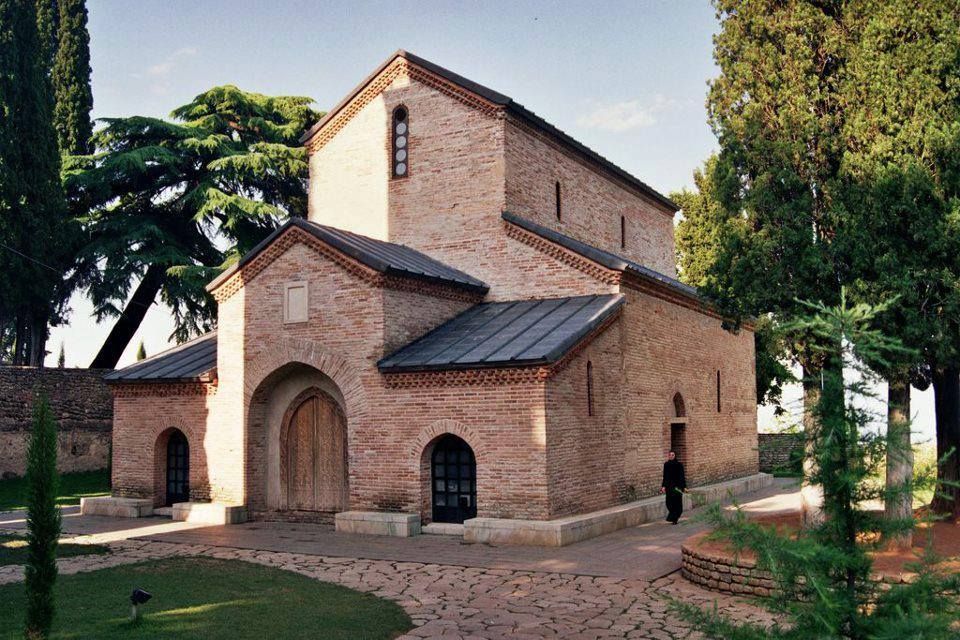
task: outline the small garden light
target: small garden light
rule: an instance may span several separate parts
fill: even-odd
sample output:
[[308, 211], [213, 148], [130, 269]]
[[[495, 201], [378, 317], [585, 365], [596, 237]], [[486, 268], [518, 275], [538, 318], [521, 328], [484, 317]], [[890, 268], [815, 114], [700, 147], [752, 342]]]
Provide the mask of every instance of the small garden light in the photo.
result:
[[152, 594], [138, 587], [134, 589], [130, 597], [132, 605], [131, 620], [135, 621], [139, 620], [139, 605], [144, 604], [152, 598]]

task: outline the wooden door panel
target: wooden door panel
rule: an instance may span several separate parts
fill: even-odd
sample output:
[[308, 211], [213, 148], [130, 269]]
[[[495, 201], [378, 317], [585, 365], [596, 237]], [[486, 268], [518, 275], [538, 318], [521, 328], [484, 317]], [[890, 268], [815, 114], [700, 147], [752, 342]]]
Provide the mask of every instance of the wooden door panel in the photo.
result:
[[316, 506], [314, 477], [316, 440], [315, 435], [316, 411], [316, 397], [308, 399], [299, 406], [291, 418], [287, 434], [288, 462], [288, 508], [296, 510], [315, 510]]

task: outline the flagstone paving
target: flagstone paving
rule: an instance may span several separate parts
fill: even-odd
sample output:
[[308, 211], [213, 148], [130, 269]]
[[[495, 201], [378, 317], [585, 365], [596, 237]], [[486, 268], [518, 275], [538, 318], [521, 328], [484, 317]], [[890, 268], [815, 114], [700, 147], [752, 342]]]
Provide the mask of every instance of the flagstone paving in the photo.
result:
[[[668, 612], [667, 596], [702, 606], [716, 606], [742, 620], [770, 623], [770, 615], [747, 600], [708, 591], [686, 582], [679, 575], [679, 540], [702, 527], [698, 523], [676, 528], [658, 523], [619, 532], [559, 550], [462, 544], [453, 538], [429, 536], [403, 540], [368, 536], [347, 536], [299, 525], [253, 523], [246, 527], [184, 527], [168, 521], [132, 522], [108, 518], [80, 518], [67, 515], [64, 528], [78, 533], [66, 541], [108, 544], [111, 554], [66, 558], [58, 562], [62, 573], [69, 574], [171, 556], [204, 556], [253, 562], [292, 571], [396, 601], [408, 612], [416, 626], [405, 638], [645, 638], [661, 640], [699, 637]], [[793, 490], [780, 486], [779, 490], [751, 496], [752, 510], [772, 512], [791, 502]], [[0, 567], [0, 584], [22, 580], [22, 566]], [[22, 529], [16, 514], [0, 514], [0, 532]], [[645, 554], [653, 556], [652, 570], [643, 570]], [[675, 549], [677, 559], [672, 569], [667, 561]], [[570, 564], [574, 570], [543, 570]], [[620, 564], [629, 570], [602, 572]], [[257, 540], [263, 548], [249, 548]]]

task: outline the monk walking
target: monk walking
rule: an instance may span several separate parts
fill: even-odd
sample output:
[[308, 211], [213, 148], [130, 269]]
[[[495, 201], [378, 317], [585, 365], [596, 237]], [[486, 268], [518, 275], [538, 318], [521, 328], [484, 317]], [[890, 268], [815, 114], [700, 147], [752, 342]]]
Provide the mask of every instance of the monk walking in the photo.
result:
[[666, 520], [672, 524], [677, 525], [683, 510], [683, 493], [686, 488], [685, 474], [683, 464], [677, 459], [674, 451], [669, 451], [668, 459], [663, 466], [663, 478], [660, 492], [665, 495], [665, 500], [668, 513]]

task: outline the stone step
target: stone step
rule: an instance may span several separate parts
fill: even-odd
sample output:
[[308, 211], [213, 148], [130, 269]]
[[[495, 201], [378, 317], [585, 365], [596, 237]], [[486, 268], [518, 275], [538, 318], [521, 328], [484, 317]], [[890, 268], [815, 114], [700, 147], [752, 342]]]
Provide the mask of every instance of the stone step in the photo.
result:
[[420, 528], [423, 534], [455, 536], [462, 537], [464, 534], [464, 524], [448, 523], [433, 522]]

